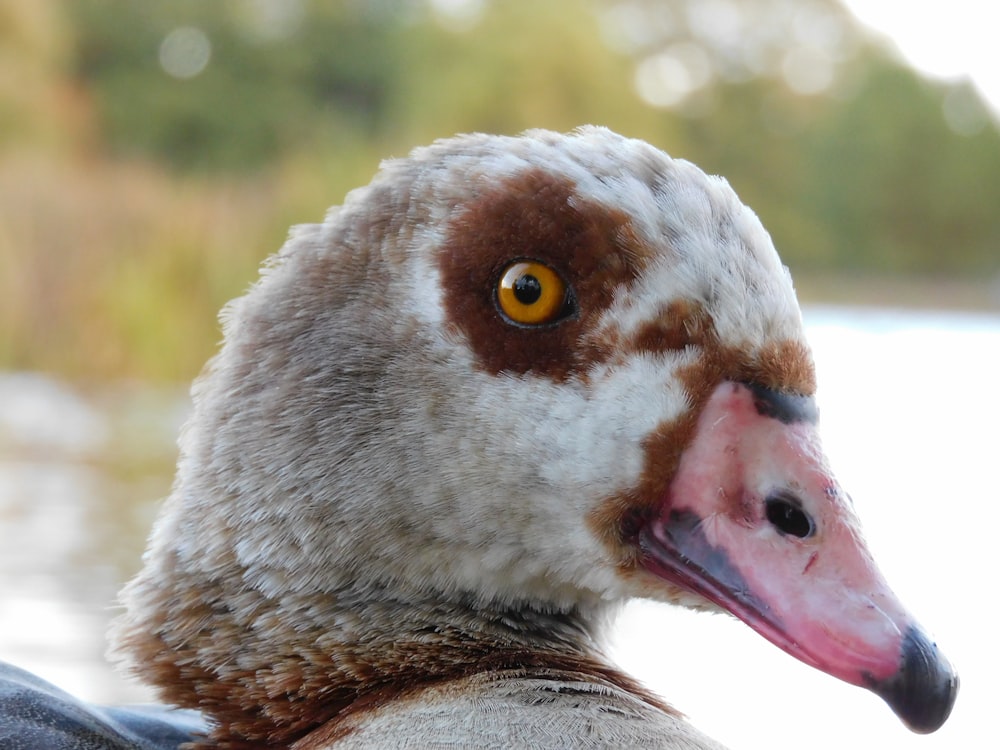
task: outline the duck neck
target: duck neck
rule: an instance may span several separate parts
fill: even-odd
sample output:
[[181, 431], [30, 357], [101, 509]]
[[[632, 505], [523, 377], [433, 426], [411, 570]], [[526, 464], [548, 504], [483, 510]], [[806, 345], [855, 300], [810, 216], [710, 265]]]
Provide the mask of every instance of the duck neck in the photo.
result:
[[[216, 724], [211, 746], [233, 748], [288, 745], [317, 728], [434, 685], [485, 673], [548, 680], [583, 680], [610, 683], [655, 704], [657, 700], [609, 664], [599, 645], [601, 622], [611, 622], [611, 612], [585, 614], [576, 609], [555, 612], [524, 605], [499, 606], [464, 600], [392, 595], [385, 589], [365, 595], [355, 586], [343, 592], [283, 595], [279, 600], [261, 596], [248, 608], [215, 610], [223, 619], [216, 627], [199, 627], [198, 639], [217, 639], [220, 644], [187, 644], [187, 654], [197, 651], [200, 660], [214, 651], [213, 664], [198, 663], [196, 669], [176, 669], [164, 695], [173, 702], [202, 709]], [[230, 643], [228, 652], [221, 648], [223, 641]]]

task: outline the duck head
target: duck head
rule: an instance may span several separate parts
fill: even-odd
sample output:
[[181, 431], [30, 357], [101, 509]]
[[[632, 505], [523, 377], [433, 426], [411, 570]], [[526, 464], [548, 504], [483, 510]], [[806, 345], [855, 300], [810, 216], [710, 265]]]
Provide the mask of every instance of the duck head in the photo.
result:
[[[254, 722], [271, 722], [260, 736], [289, 737], [310, 723], [293, 707], [401, 673], [390, 653], [458, 629], [468, 643], [488, 619], [494, 641], [518, 634], [596, 644], [601, 626], [621, 603], [635, 596], [730, 612], [786, 652], [841, 679], [874, 690], [915, 731], [933, 731], [947, 719], [959, 684], [951, 666], [886, 585], [865, 547], [851, 503], [827, 466], [817, 434], [814, 371], [791, 281], [760, 222], [723, 181], [647, 145], [596, 127], [564, 135], [536, 131], [517, 138], [474, 135], [443, 141], [386, 164], [370, 185], [354, 192], [319, 225], [298, 228], [253, 288], [224, 311], [225, 344], [194, 387], [195, 410], [183, 436], [177, 480], [152, 537], [144, 569], [122, 595], [128, 609], [115, 634], [122, 652], [172, 702], [199, 708], [244, 737]], [[409, 661], [454, 661], [454, 641], [445, 641]], [[543, 615], [567, 626], [556, 635], [516, 624]]]

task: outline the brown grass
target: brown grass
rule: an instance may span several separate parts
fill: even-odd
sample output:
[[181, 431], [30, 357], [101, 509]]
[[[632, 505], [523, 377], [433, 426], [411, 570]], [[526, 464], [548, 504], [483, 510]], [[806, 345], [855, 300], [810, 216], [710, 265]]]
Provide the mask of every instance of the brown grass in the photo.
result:
[[134, 377], [157, 380], [189, 380], [200, 368], [218, 342], [217, 313], [221, 305], [253, 282], [260, 261], [280, 246], [290, 223], [321, 220], [325, 206], [343, 198], [336, 185], [324, 183], [315, 165], [291, 162], [268, 174], [246, 178], [177, 177], [148, 164], [85, 159], [58, 160], [40, 154], [12, 153], [0, 157], [0, 350], [0, 368], [45, 370], [76, 378]]

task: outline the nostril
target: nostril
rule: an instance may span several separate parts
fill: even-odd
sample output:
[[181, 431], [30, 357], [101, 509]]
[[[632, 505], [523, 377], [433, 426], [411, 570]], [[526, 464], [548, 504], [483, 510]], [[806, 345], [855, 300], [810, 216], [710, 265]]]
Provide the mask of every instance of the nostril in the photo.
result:
[[765, 500], [765, 513], [767, 519], [780, 533], [801, 538], [809, 537], [815, 533], [815, 525], [812, 519], [802, 508], [799, 500], [792, 495], [783, 492], [779, 492], [772, 495]]

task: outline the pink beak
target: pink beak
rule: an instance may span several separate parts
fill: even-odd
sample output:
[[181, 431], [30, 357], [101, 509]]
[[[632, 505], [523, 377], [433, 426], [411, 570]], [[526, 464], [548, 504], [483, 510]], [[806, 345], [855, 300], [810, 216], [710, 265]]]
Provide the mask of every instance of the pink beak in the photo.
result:
[[730, 611], [776, 645], [806, 663], [850, 683], [869, 688], [881, 697], [914, 732], [936, 731], [950, 714], [958, 689], [958, 677], [947, 660], [888, 588], [867, 550], [849, 500], [829, 472], [816, 432], [817, 413], [812, 398], [784, 394], [758, 386], [724, 382], [713, 391], [699, 416], [696, 431], [657, 514], [639, 533], [645, 569]]

